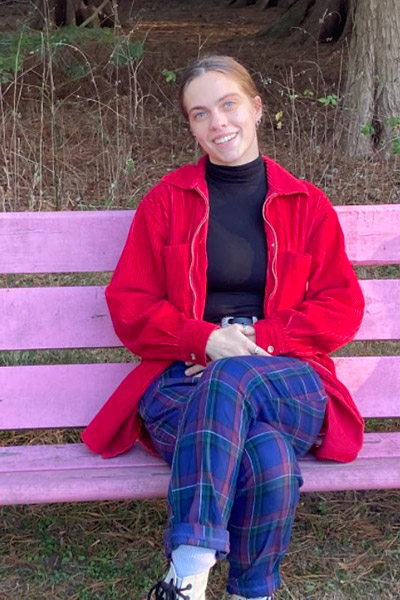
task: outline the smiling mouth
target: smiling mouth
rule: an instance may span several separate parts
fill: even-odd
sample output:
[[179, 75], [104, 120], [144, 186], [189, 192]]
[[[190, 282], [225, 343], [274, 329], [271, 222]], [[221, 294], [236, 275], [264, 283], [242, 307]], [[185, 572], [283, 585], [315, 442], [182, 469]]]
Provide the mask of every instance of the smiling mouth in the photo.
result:
[[223, 137], [218, 138], [214, 140], [214, 143], [218, 145], [220, 145], [226, 143], [230, 141], [236, 137], [238, 133], [236, 132], [237, 133], [230, 134]]

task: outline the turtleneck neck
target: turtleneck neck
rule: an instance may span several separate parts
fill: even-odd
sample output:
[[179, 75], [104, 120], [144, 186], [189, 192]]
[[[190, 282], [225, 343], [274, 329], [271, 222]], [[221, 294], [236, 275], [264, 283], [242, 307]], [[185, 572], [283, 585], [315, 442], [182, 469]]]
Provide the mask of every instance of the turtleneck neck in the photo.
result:
[[242, 165], [234, 166], [220, 165], [212, 163], [209, 158], [207, 158], [206, 167], [206, 178], [208, 182], [212, 182], [217, 184], [221, 183], [235, 185], [242, 183], [252, 184], [253, 182], [258, 184], [260, 177], [265, 177], [265, 166], [261, 154], [256, 159], [248, 163]]

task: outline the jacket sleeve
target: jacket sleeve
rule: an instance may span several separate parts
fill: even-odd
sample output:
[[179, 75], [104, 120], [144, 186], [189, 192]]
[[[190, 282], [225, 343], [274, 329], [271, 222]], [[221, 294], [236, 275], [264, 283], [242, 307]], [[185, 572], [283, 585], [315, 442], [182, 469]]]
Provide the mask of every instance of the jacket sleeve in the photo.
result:
[[165, 278], [164, 252], [165, 240], [165, 222], [155, 204], [147, 197], [140, 204], [135, 214], [124, 249], [110, 283], [106, 289], [106, 297], [114, 328], [122, 343], [133, 353], [143, 358], [190, 361], [205, 365], [207, 361], [205, 349], [209, 335], [218, 325], [187, 317], [170, 303], [167, 298]]
[[312, 229], [307, 251], [311, 256], [311, 269], [305, 296], [296, 308], [279, 310], [266, 319], [261, 319], [255, 324], [256, 334], [256, 343], [265, 349], [272, 346], [274, 350], [270, 349], [273, 354], [290, 354], [307, 357], [319, 352], [328, 353], [336, 350], [353, 339], [361, 324], [364, 308], [364, 299], [358, 280], [346, 253], [343, 233], [336, 212], [326, 197], [321, 194], [316, 222]]

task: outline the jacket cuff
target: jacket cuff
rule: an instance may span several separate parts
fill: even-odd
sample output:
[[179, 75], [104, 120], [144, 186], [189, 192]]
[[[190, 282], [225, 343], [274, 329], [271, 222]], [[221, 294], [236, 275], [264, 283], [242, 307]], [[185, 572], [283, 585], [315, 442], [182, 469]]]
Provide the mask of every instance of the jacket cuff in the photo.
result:
[[281, 355], [286, 353], [290, 350], [287, 338], [283, 326], [279, 320], [271, 318], [266, 319], [259, 319], [254, 325], [256, 336], [256, 344], [265, 350], [270, 354], [275, 355]]
[[214, 330], [220, 328], [220, 326], [203, 320], [186, 319], [183, 324], [182, 332], [181, 347], [182, 361], [194, 362], [203, 366], [207, 365], [206, 346], [209, 337]]

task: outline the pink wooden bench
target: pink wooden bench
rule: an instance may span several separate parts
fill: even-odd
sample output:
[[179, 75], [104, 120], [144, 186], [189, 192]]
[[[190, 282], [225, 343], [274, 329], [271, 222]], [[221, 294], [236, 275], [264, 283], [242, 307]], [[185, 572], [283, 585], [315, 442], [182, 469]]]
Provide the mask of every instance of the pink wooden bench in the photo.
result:
[[[105, 460], [87, 450], [83, 444], [31, 445], [0, 448], [0, 504], [10, 504], [165, 497], [170, 471], [163, 461], [153, 458], [138, 447], [118, 458]], [[110, 212], [0, 213], [0, 273], [63, 273], [112, 271], [122, 248], [133, 214], [131, 210]], [[118, 364], [78, 364], [39, 366], [9, 366], [0, 368], [0, 429], [9, 430], [83, 427], [134, 365]], [[102, 286], [74, 287], [17, 287], [0, 290], [0, 350], [17, 350], [116, 347], [121, 345], [113, 331]], [[303, 461], [304, 491], [317, 491], [400, 487], [400, 432], [368, 433], [360, 457], [353, 463], [316, 462], [311, 456]], [[355, 265], [400, 264], [400, 205], [376, 206], [350, 206], [337, 208], [346, 236], [349, 255]], [[400, 356], [336, 358], [338, 373], [350, 389], [365, 418], [400, 418]], [[362, 286], [367, 299], [367, 311], [357, 340], [396, 340], [400, 338], [400, 280], [362, 280]]]

